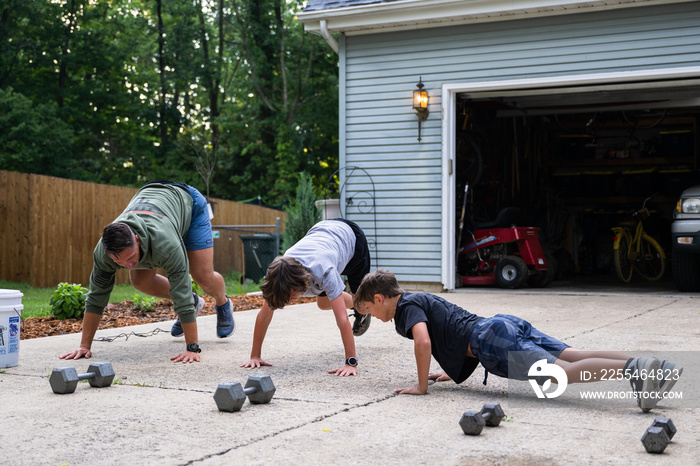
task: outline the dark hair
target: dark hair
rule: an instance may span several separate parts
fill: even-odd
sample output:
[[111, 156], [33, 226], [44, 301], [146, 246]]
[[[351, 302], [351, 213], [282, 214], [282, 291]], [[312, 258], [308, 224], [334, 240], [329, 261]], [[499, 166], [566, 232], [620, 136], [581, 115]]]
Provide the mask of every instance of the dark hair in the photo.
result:
[[123, 223], [111, 223], [103, 228], [102, 241], [103, 247], [108, 254], [116, 255], [128, 248], [133, 247], [135, 243], [135, 236], [129, 226]]
[[263, 283], [260, 287], [264, 299], [273, 310], [283, 308], [289, 301], [293, 291], [302, 292], [306, 291], [309, 287], [312, 277], [309, 271], [297, 260], [288, 256], [277, 256], [268, 267]]
[[353, 298], [353, 303], [356, 309], [361, 303], [373, 303], [375, 294], [380, 294], [387, 298], [392, 298], [405, 292], [401, 289], [394, 274], [388, 270], [384, 269], [378, 269], [373, 272], [369, 273], [364, 277]]

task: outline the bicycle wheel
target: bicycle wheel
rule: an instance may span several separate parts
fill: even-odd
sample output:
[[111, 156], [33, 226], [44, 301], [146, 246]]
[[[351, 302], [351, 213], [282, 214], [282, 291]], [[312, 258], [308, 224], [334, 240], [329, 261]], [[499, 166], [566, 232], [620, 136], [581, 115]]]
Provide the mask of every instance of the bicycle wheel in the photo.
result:
[[478, 185], [481, 179], [484, 168], [484, 154], [481, 148], [481, 145], [474, 134], [467, 132], [460, 132], [457, 136], [456, 155], [458, 175], [458, 180], [469, 184], [470, 188]]
[[614, 259], [616, 271], [618, 276], [624, 283], [628, 283], [631, 279], [633, 271], [633, 265], [629, 258], [630, 236], [625, 230], [624, 232], [617, 233], [616, 246], [614, 244]]
[[644, 232], [640, 239], [640, 252], [638, 257], [634, 264], [635, 270], [644, 278], [650, 281], [657, 280], [663, 276], [665, 269], [665, 254], [659, 244], [651, 237]]

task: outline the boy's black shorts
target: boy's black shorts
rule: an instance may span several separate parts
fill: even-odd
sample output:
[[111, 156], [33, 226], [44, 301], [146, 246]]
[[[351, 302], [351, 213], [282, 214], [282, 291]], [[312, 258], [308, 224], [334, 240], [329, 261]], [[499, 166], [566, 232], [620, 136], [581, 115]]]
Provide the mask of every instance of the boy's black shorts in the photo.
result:
[[347, 276], [351, 293], [355, 293], [364, 277], [370, 270], [370, 257], [369, 248], [365, 234], [356, 223], [346, 219], [340, 218], [332, 219], [343, 222], [350, 226], [355, 234], [356, 238], [356, 242], [353, 256], [341, 274]]

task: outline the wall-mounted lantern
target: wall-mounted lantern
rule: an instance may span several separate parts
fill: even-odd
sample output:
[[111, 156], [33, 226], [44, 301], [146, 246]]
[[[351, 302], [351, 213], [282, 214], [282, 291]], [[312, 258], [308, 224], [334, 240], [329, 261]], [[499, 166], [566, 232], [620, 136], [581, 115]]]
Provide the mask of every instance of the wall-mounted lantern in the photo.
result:
[[418, 141], [421, 142], [421, 123], [427, 119], [429, 114], [428, 105], [428, 91], [423, 89], [424, 85], [422, 82], [422, 77], [420, 77], [417, 86], [418, 89], [413, 91], [413, 99], [412, 104], [413, 108], [416, 112], [418, 119]]

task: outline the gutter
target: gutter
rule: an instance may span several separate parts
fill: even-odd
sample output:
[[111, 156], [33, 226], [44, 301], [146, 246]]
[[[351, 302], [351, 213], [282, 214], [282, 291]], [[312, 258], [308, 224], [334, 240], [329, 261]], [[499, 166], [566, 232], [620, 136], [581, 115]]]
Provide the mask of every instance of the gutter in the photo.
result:
[[339, 54], [339, 45], [337, 41], [333, 38], [328, 29], [327, 19], [320, 19], [320, 31], [321, 35], [324, 39], [335, 52], [337, 54]]
[[[394, 0], [394, 1], [298, 12], [297, 18], [304, 26], [306, 31], [316, 34], [322, 34], [323, 22], [332, 21], [332, 32], [354, 35], [432, 28], [444, 25], [460, 25], [562, 15], [614, 10], [622, 8], [667, 5], [697, 1], [698, 0]], [[326, 39], [332, 48], [332, 43]]]

